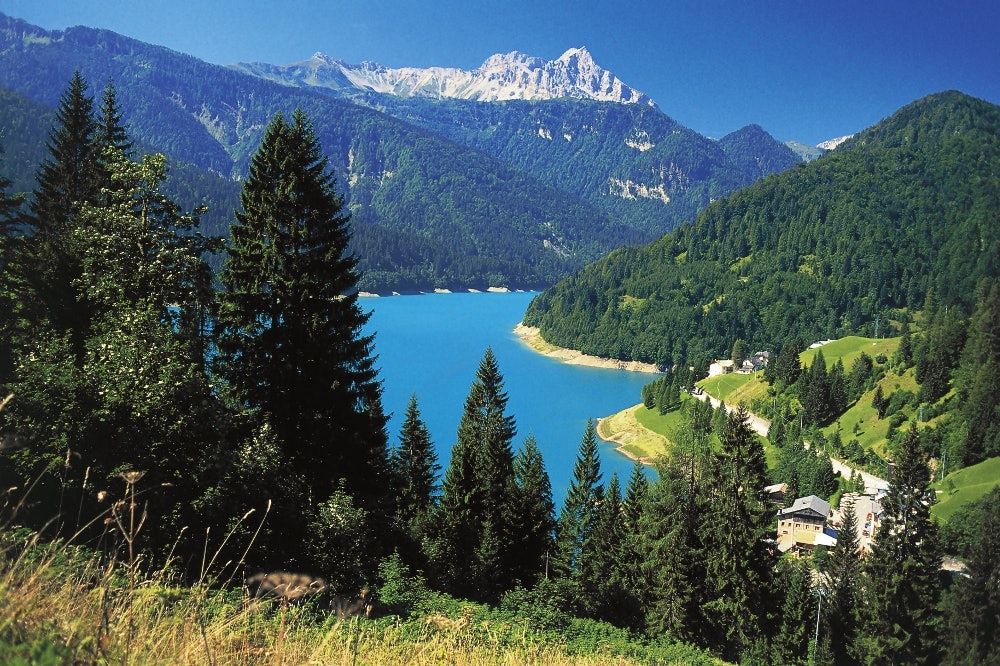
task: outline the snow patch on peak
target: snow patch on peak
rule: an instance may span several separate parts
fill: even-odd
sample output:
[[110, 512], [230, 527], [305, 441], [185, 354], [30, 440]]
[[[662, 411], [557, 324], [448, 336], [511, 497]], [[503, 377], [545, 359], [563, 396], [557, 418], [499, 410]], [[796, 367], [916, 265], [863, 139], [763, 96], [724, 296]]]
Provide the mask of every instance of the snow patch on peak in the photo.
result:
[[828, 140], [818, 144], [817, 147], [827, 150], [832, 150], [847, 140], [853, 137], [855, 135], [852, 134]]
[[[266, 77], [277, 80], [285, 78], [311, 85], [339, 89], [354, 88], [406, 97], [456, 98], [489, 102], [519, 99], [534, 100], [573, 98], [656, 106], [647, 95], [628, 86], [614, 75], [596, 64], [586, 47], [568, 49], [557, 59], [552, 61], [514, 51], [489, 56], [479, 68], [470, 71], [443, 67], [417, 68], [389, 68], [369, 61], [354, 66], [317, 51], [309, 61], [283, 66], [267, 66]], [[260, 67], [242, 63], [236, 67], [260, 73]]]

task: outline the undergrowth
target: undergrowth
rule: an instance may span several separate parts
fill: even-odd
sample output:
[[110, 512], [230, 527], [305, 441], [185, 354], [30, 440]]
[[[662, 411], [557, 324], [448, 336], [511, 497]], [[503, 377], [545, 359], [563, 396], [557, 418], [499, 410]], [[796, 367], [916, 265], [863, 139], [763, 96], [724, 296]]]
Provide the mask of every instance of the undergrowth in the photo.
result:
[[[62, 541], [44, 542], [32, 531], [7, 527], [0, 538], [0, 663], [13, 665], [88, 664], [359, 664], [466, 665], [715, 664], [719, 662], [692, 646], [663, 641], [652, 641], [603, 623], [568, 616], [553, 609], [527, 591], [514, 592], [500, 608], [471, 604], [411, 583], [405, 605], [391, 609], [399, 613], [370, 620], [356, 618], [341, 621], [313, 602], [298, 606], [248, 600], [241, 588], [179, 584], [166, 569], [149, 571], [136, 561], [116, 561], [108, 555]], [[386, 598], [398, 595], [401, 580], [391, 574], [384, 587]]]

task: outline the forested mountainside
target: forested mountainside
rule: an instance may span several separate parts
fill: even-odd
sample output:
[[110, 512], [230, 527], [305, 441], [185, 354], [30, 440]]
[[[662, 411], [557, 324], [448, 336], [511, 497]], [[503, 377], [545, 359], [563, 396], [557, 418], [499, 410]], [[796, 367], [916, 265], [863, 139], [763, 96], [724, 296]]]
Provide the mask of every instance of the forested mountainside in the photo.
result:
[[971, 312], [979, 280], [1000, 274], [1000, 107], [952, 90], [917, 100], [820, 159], [768, 178], [711, 205], [697, 220], [647, 246], [620, 249], [539, 295], [527, 311], [524, 323], [539, 326], [546, 341], [592, 354], [659, 363], [727, 356], [737, 337], [755, 348], [776, 349], [784, 339], [815, 340], [861, 331], [872, 332], [876, 319], [900, 310], [919, 310], [930, 294], [943, 306]]
[[[539, 287], [547, 285], [620, 245], [635, 241], [639, 236], [595, 207], [489, 155], [458, 144], [374, 110], [309, 91], [291, 89], [106, 31], [82, 27], [50, 32], [0, 14], [0, 86], [53, 109], [75, 70], [80, 72], [97, 95], [110, 79], [116, 88], [124, 120], [136, 142], [169, 155], [172, 166], [183, 161], [230, 179], [241, 178], [269, 120], [278, 111], [289, 114], [298, 107], [315, 119], [315, 129], [353, 217], [353, 249], [360, 258], [361, 290], [396, 290], [441, 287]], [[199, 193], [192, 191], [225, 217], [231, 214], [234, 199], [229, 194], [221, 204], [214, 193]], [[18, 183], [28, 180], [21, 171], [7, 176]]]
[[[654, 106], [564, 99], [541, 101], [515, 100], [491, 103], [452, 99], [402, 98], [383, 93], [353, 94], [352, 99], [467, 146], [482, 150], [559, 188], [582, 197], [641, 234], [641, 241], [648, 242], [692, 219], [713, 200], [758, 181], [763, 176], [786, 170], [801, 160], [792, 150], [772, 137], [757, 125], [748, 126], [716, 141], [684, 127]], [[326, 91], [341, 96], [343, 91]]]
[[[36, 188], [35, 175], [37, 167], [47, 155], [46, 144], [56, 114], [52, 109], [11, 90], [0, 88], [0, 145], [0, 173], [7, 175], [11, 182], [11, 192], [29, 192]], [[179, 159], [173, 159], [170, 172], [162, 190], [185, 210], [193, 210], [199, 205], [209, 203], [209, 208], [200, 218], [202, 231], [207, 235], [223, 236], [227, 234], [233, 211], [238, 206], [240, 186], [239, 182], [228, 179]], [[152, 152], [148, 147], [137, 144], [137, 152]]]

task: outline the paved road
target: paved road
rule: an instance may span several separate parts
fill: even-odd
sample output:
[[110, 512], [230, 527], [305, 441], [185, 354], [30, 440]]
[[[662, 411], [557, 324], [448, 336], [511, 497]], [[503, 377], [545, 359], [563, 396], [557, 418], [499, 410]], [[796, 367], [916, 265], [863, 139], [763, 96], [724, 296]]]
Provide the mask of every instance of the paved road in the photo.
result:
[[[865, 471], [854, 468], [842, 461], [831, 458], [832, 469], [843, 477], [849, 479], [857, 470], [865, 481], [865, 493], [874, 493], [878, 487], [886, 488], [887, 481]], [[750, 425], [754, 432], [766, 437], [770, 426], [770, 422], [748, 411]], [[717, 408], [721, 401], [703, 392], [693, 396], [701, 400], [709, 400], [713, 408]], [[726, 404], [727, 410], [733, 410], [737, 406]]]

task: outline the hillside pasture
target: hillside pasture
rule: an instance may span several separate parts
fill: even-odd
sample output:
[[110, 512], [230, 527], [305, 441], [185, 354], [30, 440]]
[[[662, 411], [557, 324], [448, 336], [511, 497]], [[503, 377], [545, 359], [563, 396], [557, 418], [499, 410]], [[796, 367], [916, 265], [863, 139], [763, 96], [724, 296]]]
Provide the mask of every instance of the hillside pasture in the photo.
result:
[[945, 478], [934, 483], [932, 487], [937, 493], [937, 502], [931, 509], [931, 514], [944, 523], [960, 509], [984, 496], [1000, 483], [1000, 457], [993, 457], [975, 465], [961, 469], [949, 474]]

